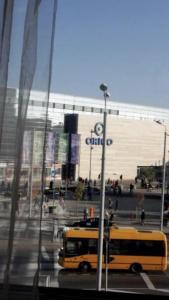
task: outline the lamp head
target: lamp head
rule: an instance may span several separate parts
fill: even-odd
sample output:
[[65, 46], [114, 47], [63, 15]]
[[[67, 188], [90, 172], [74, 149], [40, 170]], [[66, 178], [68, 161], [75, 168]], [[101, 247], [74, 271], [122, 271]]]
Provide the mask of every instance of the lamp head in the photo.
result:
[[106, 84], [102, 83], [100, 86], [100, 90], [103, 90], [101, 91], [106, 92], [108, 88]]

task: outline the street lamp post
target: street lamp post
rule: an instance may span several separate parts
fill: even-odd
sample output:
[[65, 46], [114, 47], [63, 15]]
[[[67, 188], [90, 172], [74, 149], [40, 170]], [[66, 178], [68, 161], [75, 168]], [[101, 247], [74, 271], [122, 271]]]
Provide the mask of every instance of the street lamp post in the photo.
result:
[[167, 136], [166, 127], [165, 125], [164, 138], [164, 143], [163, 158], [163, 172], [162, 187], [162, 196], [161, 203], [162, 201], [161, 206], [161, 215], [160, 230], [163, 231], [163, 222], [164, 208], [165, 194], [166, 172], [166, 165], [165, 167], [166, 163], [166, 138]]
[[101, 291], [102, 271], [102, 260], [103, 248], [104, 228], [104, 217], [105, 197], [105, 163], [106, 143], [106, 132], [107, 114], [106, 105], [107, 99], [109, 96], [109, 94], [107, 92], [107, 85], [103, 84], [100, 85], [100, 90], [103, 91], [104, 98], [105, 102], [104, 112], [103, 129], [103, 136], [102, 153], [102, 157], [101, 176], [101, 196], [100, 209], [99, 228], [98, 247], [98, 254], [97, 273], [97, 290]]
[[166, 142], [168, 134], [167, 135], [166, 126], [160, 121], [155, 121], [156, 123], [161, 125], [164, 126], [165, 130], [164, 131], [164, 139], [163, 156], [163, 168], [162, 185], [161, 202], [161, 213], [160, 226], [160, 230], [163, 231], [163, 221], [164, 209], [165, 193], [166, 177]]

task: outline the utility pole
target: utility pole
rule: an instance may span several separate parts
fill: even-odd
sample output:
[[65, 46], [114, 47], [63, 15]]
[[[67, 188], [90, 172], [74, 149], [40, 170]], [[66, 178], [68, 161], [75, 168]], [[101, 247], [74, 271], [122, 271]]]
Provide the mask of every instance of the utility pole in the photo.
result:
[[107, 102], [107, 97], [108, 99], [109, 95], [107, 92], [107, 85], [103, 84], [100, 85], [100, 90], [102, 90], [104, 95], [105, 104], [104, 109], [103, 129], [103, 136], [102, 153], [102, 157], [101, 176], [101, 196], [100, 209], [99, 228], [98, 247], [98, 255], [97, 274], [97, 290], [99, 291], [101, 290], [102, 274], [102, 261], [103, 249], [104, 229], [104, 217], [105, 197], [105, 167], [106, 147], [106, 135], [107, 115], [107, 110], [106, 106]]

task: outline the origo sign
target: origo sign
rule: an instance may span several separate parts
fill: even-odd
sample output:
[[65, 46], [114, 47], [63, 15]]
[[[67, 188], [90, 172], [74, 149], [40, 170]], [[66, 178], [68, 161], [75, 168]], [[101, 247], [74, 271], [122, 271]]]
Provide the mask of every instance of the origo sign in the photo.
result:
[[[91, 137], [87, 137], [85, 141], [87, 145], [103, 145], [103, 138], [99, 137], [103, 134], [103, 124], [99, 122], [95, 124], [94, 130], [91, 130]], [[106, 145], [109, 146], [113, 144], [113, 140], [111, 138], [107, 138], [109, 139], [106, 139]], [[98, 136], [96, 137], [92, 137], [92, 133], [94, 133]]]

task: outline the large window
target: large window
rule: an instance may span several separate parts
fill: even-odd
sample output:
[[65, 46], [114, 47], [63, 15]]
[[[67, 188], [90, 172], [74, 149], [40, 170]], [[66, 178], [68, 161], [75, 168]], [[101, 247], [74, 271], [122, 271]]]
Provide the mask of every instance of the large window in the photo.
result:
[[92, 254], [96, 254], [97, 252], [97, 240], [95, 239], [91, 239], [71, 238], [67, 240], [66, 245], [66, 256], [73, 256], [77, 255]]
[[124, 240], [117, 239], [113, 240], [113, 238], [109, 243], [109, 254], [112, 255], [132, 255], [141, 256], [164, 256], [165, 254], [165, 246], [163, 241], [140, 240], [134, 240], [122, 239]]

